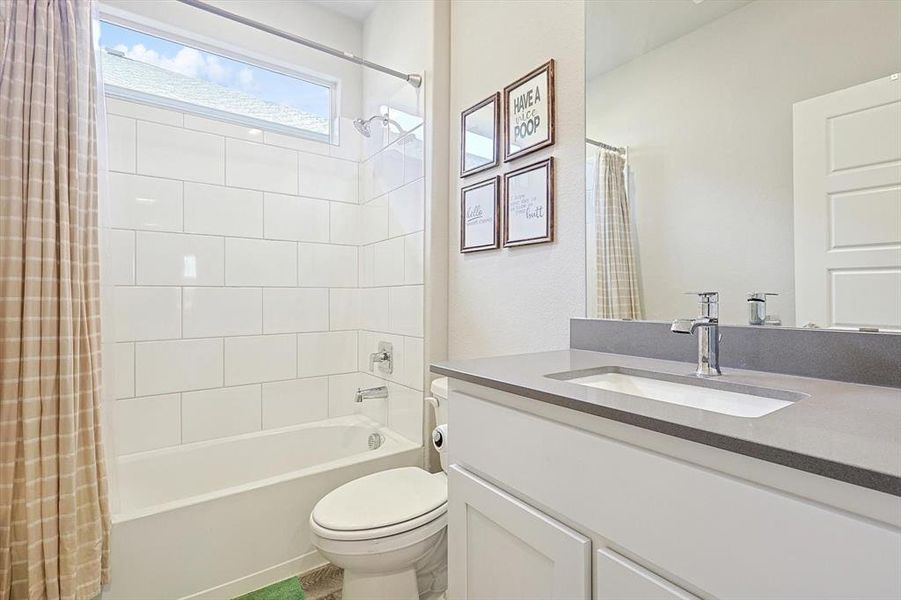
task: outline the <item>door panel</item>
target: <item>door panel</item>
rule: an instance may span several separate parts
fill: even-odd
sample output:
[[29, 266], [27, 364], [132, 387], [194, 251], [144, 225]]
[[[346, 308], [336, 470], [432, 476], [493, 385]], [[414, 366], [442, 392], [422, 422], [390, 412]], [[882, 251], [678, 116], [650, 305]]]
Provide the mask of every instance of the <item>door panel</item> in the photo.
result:
[[871, 189], [831, 195], [831, 240], [830, 249], [848, 248], [896, 244], [901, 238], [901, 186]]
[[[869, 102], [862, 104], [857, 111], [829, 117], [828, 121], [830, 134], [829, 147], [833, 171], [870, 166], [901, 160], [901, 149], [891, 135], [885, 133], [901, 131], [901, 112], [898, 101], [880, 104], [881, 98], [874, 96], [873, 106], [868, 106]], [[845, 90], [836, 93], [843, 94]]]
[[881, 329], [898, 328], [897, 316], [898, 308], [901, 304], [901, 270], [890, 268], [886, 269], [847, 270], [836, 269], [831, 271], [832, 311], [831, 317], [833, 325], [840, 327], [877, 327]]
[[449, 567], [449, 598], [479, 600], [533, 600], [586, 600], [590, 598], [591, 561], [590, 540], [456, 465], [448, 469]]

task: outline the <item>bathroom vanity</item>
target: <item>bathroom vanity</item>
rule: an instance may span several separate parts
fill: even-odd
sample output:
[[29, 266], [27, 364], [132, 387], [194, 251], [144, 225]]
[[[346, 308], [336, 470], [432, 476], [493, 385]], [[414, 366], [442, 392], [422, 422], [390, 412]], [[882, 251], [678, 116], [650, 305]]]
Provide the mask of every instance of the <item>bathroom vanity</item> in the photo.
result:
[[[444, 363], [432, 366], [432, 371], [449, 377], [449, 598], [636, 599], [747, 598], [887, 599], [901, 597], [901, 389], [778, 374], [730, 369], [711, 386], [691, 375], [690, 363], [580, 350], [564, 351]], [[723, 403], [700, 407], [652, 396], [680, 391], [672, 384], [693, 386]], [[770, 408], [754, 410], [755, 397]]]

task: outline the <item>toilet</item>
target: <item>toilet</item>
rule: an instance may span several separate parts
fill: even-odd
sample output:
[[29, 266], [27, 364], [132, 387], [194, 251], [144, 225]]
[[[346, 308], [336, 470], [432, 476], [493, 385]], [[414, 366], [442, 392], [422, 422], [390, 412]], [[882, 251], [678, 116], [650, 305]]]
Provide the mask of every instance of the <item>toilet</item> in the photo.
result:
[[[447, 480], [443, 471], [434, 474], [417, 467], [403, 467], [371, 474], [344, 484], [323, 497], [315, 506], [310, 516], [313, 544], [326, 559], [344, 569], [343, 600], [430, 600], [443, 598], [446, 585], [447, 542], [446, 538]], [[447, 378], [441, 378], [432, 383], [429, 401], [435, 411], [436, 423], [446, 424]], [[442, 469], [446, 457], [442, 454]]]

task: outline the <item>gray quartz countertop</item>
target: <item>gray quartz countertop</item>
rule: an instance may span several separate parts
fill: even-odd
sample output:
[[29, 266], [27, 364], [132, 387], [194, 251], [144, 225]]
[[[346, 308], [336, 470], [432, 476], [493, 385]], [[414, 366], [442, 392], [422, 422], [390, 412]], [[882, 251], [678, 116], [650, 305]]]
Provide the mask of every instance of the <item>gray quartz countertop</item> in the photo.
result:
[[436, 363], [431, 366], [431, 372], [454, 378], [719, 448], [891, 494], [901, 497], [901, 389], [726, 368], [718, 382], [750, 385], [802, 393], [805, 397], [772, 413], [756, 418], [737, 417], [590, 387], [547, 377], [551, 374], [612, 366], [680, 375], [691, 375], [694, 364], [580, 350], [558, 351]]

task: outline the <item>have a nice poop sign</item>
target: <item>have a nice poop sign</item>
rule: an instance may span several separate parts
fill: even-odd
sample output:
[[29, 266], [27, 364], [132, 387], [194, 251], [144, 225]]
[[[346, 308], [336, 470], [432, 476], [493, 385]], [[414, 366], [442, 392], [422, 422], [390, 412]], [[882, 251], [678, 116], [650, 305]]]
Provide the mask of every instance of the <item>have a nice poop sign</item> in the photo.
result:
[[509, 160], [513, 156], [529, 152], [553, 143], [552, 121], [553, 117], [553, 61], [550, 61], [504, 89], [507, 102], [507, 141], [505, 158]]

